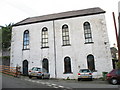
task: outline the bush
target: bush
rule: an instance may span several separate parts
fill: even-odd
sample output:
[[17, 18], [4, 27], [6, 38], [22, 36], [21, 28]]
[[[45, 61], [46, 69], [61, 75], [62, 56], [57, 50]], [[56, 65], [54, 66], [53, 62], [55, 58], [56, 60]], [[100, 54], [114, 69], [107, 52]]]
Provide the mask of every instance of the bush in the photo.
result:
[[117, 69], [120, 69], [120, 59], [116, 64]]

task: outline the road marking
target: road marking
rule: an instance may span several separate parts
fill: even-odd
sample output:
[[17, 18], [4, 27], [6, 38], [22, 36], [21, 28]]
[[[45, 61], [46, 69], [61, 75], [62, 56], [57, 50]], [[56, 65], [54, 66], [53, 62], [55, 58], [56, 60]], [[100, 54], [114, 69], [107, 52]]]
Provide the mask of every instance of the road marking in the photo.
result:
[[38, 81], [36, 81], [36, 83], [41, 83]]
[[46, 84], [43, 82], [41, 82], [41, 84]]
[[50, 84], [54, 86], [57, 84]]
[[54, 86], [52, 87], [54, 88], [58, 88], [60, 87]]
[[63, 88], [65, 87], [60, 85], [57, 87]]
[[47, 82], [44, 84], [49, 84], [47, 85], [51, 84]]
[[31, 82], [35, 82], [37, 81], [31, 80]]
[[63, 85], [58, 85], [53, 83], [45, 82], [37, 81], [29, 79], [23, 79], [21, 80], [26, 80], [26, 81], [39, 83], [50, 87], [57, 88], [63, 88], [65, 90], [70, 89], [72, 88], [61, 86]]
[[46, 85], [50, 87], [53, 85], [49, 84], [50, 85]]

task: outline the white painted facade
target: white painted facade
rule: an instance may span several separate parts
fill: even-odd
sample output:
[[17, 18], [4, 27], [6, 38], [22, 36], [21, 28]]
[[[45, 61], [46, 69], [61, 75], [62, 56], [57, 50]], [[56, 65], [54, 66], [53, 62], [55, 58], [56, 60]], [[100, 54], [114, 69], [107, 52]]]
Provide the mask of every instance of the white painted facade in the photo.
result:
[[[103, 13], [102, 14], [98, 14], [85, 16], [74, 17], [70, 18], [62, 19], [48, 21], [36, 23], [23, 25], [13, 27], [12, 32], [11, 54], [11, 66], [14, 67], [17, 65], [21, 66], [21, 71], [23, 66], [23, 64], [22, 66], [24, 60], [28, 60], [28, 68], [30, 69], [34, 66], [38, 66], [42, 67], [42, 59], [47, 58], [49, 62], [49, 71], [52, 79], [53, 78], [65, 78], [69, 77], [71, 79], [77, 79], [77, 74], [80, 68], [88, 68], [87, 63], [87, 57], [90, 53], [94, 56], [95, 66], [95, 70], [97, 70], [98, 71], [93, 73], [96, 74], [96, 77], [100, 77], [102, 76], [102, 72], [109, 72], [112, 68], [112, 60], [110, 51], [110, 47], [108, 37], [105, 19], [105, 17]], [[87, 44], [85, 44], [85, 41], [83, 23], [87, 21], [91, 24], [91, 28], [93, 43]], [[69, 28], [70, 45], [68, 46], [62, 46], [62, 25], [67, 24]], [[41, 50], [41, 31], [43, 27], [47, 27], [48, 29], [48, 44], [49, 48], [42, 48]], [[29, 30], [30, 40], [30, 50], [22, 50], [23, 48], [23, 34], [25, 30]], [[64, 74], [64, 58], [68, 55], [71, 59], [71, 69], [72, 73], [66, 74]]]

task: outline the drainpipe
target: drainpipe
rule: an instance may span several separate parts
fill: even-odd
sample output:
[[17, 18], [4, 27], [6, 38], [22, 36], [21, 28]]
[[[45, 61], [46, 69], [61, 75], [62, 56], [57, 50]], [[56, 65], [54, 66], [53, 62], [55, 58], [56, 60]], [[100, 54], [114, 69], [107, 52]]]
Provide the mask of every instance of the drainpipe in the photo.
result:
[[53, 19], [53, 29], [54, 41], [54, 54], [55, 66], [55, 78], [57, 78], [57, 70], [56, 67], [57, 69], [56, 64], [56, 44], [55, 40], [56, 42], [55, 35], [55, 24]]

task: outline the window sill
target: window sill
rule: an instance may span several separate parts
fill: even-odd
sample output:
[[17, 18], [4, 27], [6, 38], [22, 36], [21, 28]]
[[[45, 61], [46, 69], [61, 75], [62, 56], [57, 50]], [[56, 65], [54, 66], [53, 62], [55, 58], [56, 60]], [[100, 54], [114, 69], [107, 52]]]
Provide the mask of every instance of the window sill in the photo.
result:
[[66, 44], [68, 45], [61, 45], [64, 46], [71, 46], [71, 44]]
[[41, 47], [41, 49], [48, 48], [50, 47]]
[[73, 72], [68, 72], [70, 73], [67, 72], [62, 73], [65, 74], [73, 74]]
[[93, 44], [95, 42], [86, 42], [83, 44]]
[[22, 51], [27, 50], [31, 50], [29, 49], [22, 49]]

